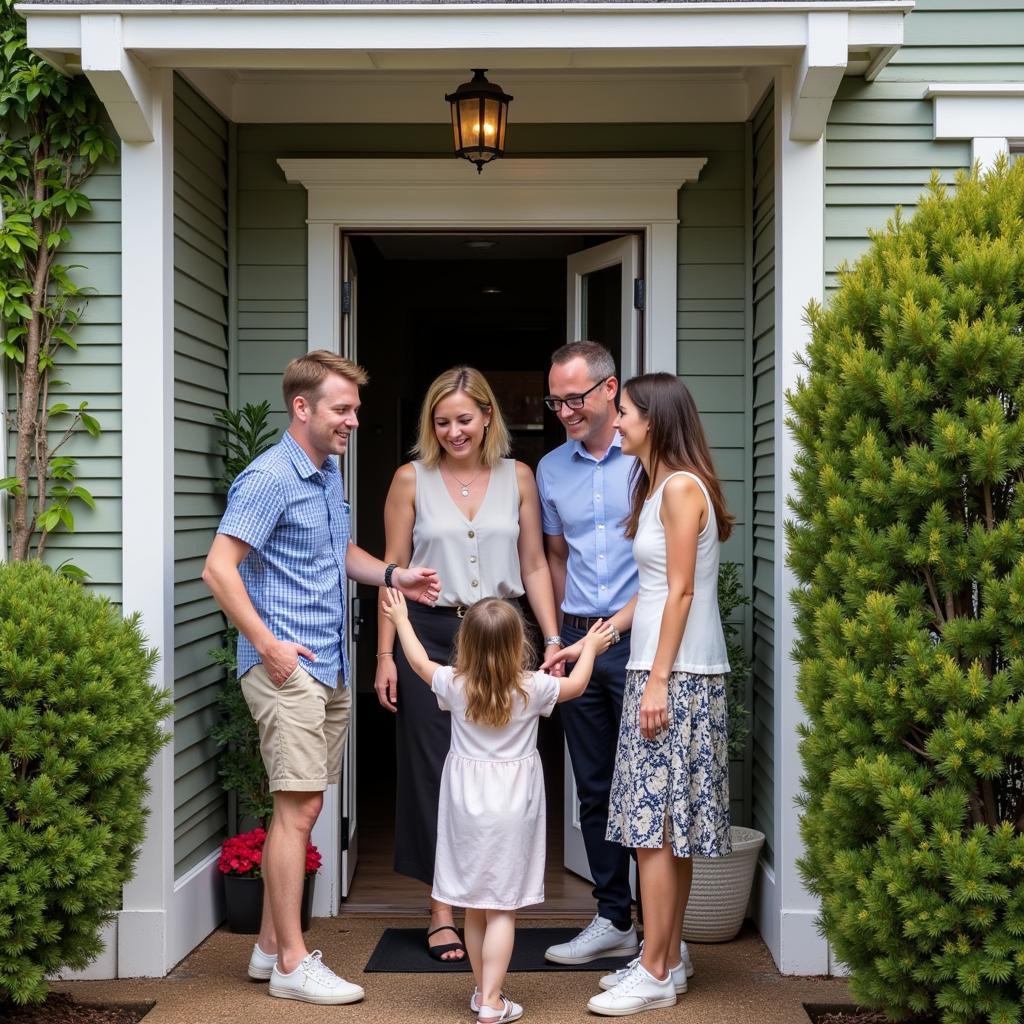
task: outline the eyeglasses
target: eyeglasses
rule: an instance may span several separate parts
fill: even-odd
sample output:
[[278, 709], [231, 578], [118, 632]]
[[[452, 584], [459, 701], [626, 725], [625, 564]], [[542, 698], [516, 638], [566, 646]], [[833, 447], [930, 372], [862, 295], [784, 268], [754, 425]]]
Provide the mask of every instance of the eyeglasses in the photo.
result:
[[568, 396], [561, 398], [549, 395], [544, 398], [544, 404], [550, 410], [557, 413], [564, 403], [571, 410], [578, 410], [582, 408], [585, 402], [587, 396], [598, 388], [610, 378], [605, 377], [581, 394]]

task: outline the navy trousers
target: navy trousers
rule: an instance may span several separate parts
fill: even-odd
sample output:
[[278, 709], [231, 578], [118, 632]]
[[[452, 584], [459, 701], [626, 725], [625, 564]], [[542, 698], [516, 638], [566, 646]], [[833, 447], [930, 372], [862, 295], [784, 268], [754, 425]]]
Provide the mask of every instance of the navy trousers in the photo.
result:
[[[620, 926], [631, 921], [631, 896], [629, 886], [630, 850], [605, 838], [610, 791], [622, 710], [626, 670], [630, 647], [629, 636], [627, 632], [619, 642], [597, 658], [588, 688], [582, 696], [560, 705], [560, 712], [579, 797], [581, 830], [594, 883], [593, 893], [600, 915]], [[564, 624], [560, 632], [567, 646], [574, 643], [585, 634]]]

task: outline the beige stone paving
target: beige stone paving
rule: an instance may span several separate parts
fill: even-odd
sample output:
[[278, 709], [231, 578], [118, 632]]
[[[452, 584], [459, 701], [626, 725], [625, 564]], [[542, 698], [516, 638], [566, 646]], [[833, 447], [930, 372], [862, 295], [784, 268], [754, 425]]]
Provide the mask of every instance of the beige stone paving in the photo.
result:
[[[472, 1022], [467, 1003], [473, 985], [469, 974], [364, 974], [362, 969], [385, 926], [409, 927], [409, 919], [384, 919], [356, 916], [316, 919], [307, 937], [309, 948], [323, 948], [325, 961], [347, 979], [363, 985], [368, 996], [363, 1004], [323, 1008], [267, 996], [266, 985], [249, 981], [244, 973], [253, 937], [218, 931], [165, 979], [128, 979], [115, 982], [61, 982], [52, 986], [83, 1001], [108, 1002], [157, 1001], [142, 1024], [327, 1024], [384, 1024]], [[687, 1022], [695, 1024], [808, 1024], [802, 1003], [849, 1002], [845, 981], [825, 978], [781, 977], [757, 933], [749, 929], [734, 943], [691, 947], [696, 974], [687, 993], [674, 1008], [641, 1014], [644, 1024]], [[524, 1024], [570, 1024], [603, 1020], [587, 1013], [586, 1002], [597, 989], [598, 972], [532, 972], [510, 975], [507, 993], [525, 1006]], [[582, 919], [545, 922], [545, 924], [583, 924]]]

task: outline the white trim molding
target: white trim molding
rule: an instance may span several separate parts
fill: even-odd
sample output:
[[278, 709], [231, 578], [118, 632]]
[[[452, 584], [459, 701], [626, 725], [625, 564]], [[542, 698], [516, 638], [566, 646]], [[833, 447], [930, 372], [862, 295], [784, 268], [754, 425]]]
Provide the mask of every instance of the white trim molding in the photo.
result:
[[644, 330], [647, 368], [676, 369], [676, 299], [678, 196], [680, 188], [698, 178], [707, 158], [557, 159], [509, 159], [492, 162], [479, 177], [468, 163], [447, 159], [278, 159], [287, 181], [302, 184], [308, 192], [309, 335], [327, 347], [337, 344], [338, 319], [335, 287], [325, 280], [325, 269], [337, 265], [337, 232], [396, 230], [421, 231], [472, 230], [538, 232], [553, 231], [644, 232], [647, 291]]
[[[171, 71], [162, 70], [152, 73], [152, 140], [121, 143], [121, 236], [122, 348], [123, 608], [141, 613], [141, 626], [160, 655], [152, 680], [155, 689], [174, 689], [174, 461], [173, 96]], [[172, 964], [170, 915], [174, 877], [174, 750], [171, 742], [159, 750], [149, 771], [148, 817], [145, 836], [133, 879], [125, 886], [117, 933], [120, 976], [163, 976]]]
[[[582, 76], [617, 71], [671, 72], [700, 69], [712, 74], [778, 66], [795, 68], [793, 139], [819, 138], [837, 87], [845, 72], [876, 75], [902, 43], [904, 16], [913, 6], [911, 0], [836, 0], [820, 3], [441, 3], [284, 5], [274, 4], [19, 4], [27, 20], [29, 46], [71, 74], [84, 67], [133, 133], [144, 133], [147, 108], [146, 67], [198, 72], [209, 80], [220, 110], [237, 123], [260, 117], [265, 105], [274, 113], [265, 120], [303, 122], [314, 115], [287, 76], [362, 74], [361, 90], [378, 77], [412, 72], [453, 74], [470, 66], [485, 67], [498, 74], [570, 72]], [[584, 87], [566, 83], [569, 120], [604, 119]], [[542, 90], [524, 81], [522, 108], [547, 110]], [[710, 99], [712, 108], [741, 104], [741, 83], [735, 82], [729, 95]], [[424, 98], [406, 84], [401, 105], [419, 110]], [[214, 83], [209, 76], [223, 71], [237, 74]], [[319, 87], [306, 85], [303, 95], [319, 96]], [[280, 75], [277, 81], [259, 82], [260, 74]], [[685, 104], [699, 104], [699, 86]], [[332, 110], [358, 109], [363, 103], [350, 103]], [[623, 100], [611, 103], [622, 117]], [[322, 110], [323, 101], [317, 97], [311, 107]]]
[[796, 115], [791, 71], [783, 68], [776, 79], [775, 132], [775, 324], [776, 340], [774, 413], [775, 447], [775, 533], [774, 618], [777, 627], [774, 645], [774, 871], [762, 870], [759, 926], [780, 970], [786, 974], [826, 974], [829, 966], [828, 944], [818, 932], [819, 907], [817, 899], [805, 888], [796, 864], [803, 851], [795, 796], [800, 792], [802, 771], [796, 732], [804, 717], [797, 695], [796, 665], [791, 656], [795, 640], [793, 603], [790, 595], [797, 582], [786, 562], [785, 522], [789, 514], [786, 504], [796, 460], [796, 443], [786, 424], [786, 393], [795, 386], [799, 373], [799, 360], [811, 335], [803, 314], [809, 301], [824, 299], [824, 140], [794, 141], [791, 124]]
[[934, 139], [970, 140], [972, 144], [972, 162], [980, 162], [982, 168], [990, 167], [1000, 154], [1009, 155], [1011, 140], [1024, 138], [1024, 84], [945, 83], [929, 85], [925, 97], [932, 99], [934, 112]]

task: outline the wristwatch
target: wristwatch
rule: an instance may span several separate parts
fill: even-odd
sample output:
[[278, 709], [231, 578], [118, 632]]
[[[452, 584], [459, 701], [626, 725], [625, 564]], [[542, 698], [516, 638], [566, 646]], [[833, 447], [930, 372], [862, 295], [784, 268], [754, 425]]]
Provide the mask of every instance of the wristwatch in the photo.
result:
[[396, 568], [398, 568], [397, 563], [389, 563], [385, 569], [383, 578], [385, 587], [390, 588], [393, 586], [392, 581], [393, 574]]

